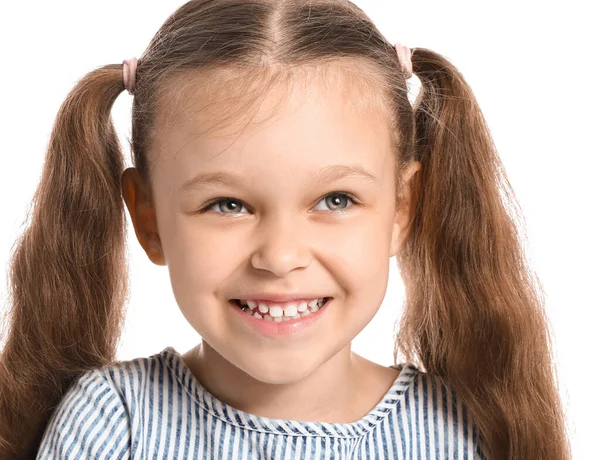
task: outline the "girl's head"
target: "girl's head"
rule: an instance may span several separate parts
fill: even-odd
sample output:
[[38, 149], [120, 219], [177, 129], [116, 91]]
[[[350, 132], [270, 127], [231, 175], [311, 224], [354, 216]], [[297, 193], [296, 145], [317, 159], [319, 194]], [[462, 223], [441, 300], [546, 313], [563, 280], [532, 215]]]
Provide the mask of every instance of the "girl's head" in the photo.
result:
[[[57, 116], [30, 224], [15, 248], [11, 265], [12, 322], [0, 363], [0, 453], [14, 458], [34, 452], [52, 411], [72, 382], [85, 370], [113, 362], [123, 323], [127, 285], [125, 251], [126, 203], [139, 241], [153, 262], [168, 267], [176, 300], [183, 313], [200, 335], [229, 361], [263, 382], [287, 382], [302, 378], [349, 344], [377, 312], [387, 288], [389, 258], [396, 255], [407, 293], [394, 352], [437, 375], [458, 392], [469, 408], [493, 458], [566, 458], [567, 444], [552, 368], [542, 297], [519, 244], [516, 202], [477, 102], [460, 72], [440, 54], [415, 47], [411, 65], [423, 88], [412, 108], [407, 95], [407, 85], [394, 48], [360, 9], [348, 1], [193, 0], [180, 7], [162, 26], [138, 61], [132, 116], [133, 169], [126, 169], [111, 117], [111, 106], [124, 89], [122, 65], [108, 65], [90, 72], [72, 90]], [[225, 312], [230, 300], [265, 291], [334, 298], [321, 326], [328, 333], [271, 342], [248, 333]]]
[[[305, 378], [351, 342], [377, 312], [386, 292], [390, 258], [396, 254], [408, 227], [407, 186], [403, 186], [404, 196], [397, 196], [396, 163], [402, 164], [403, 183], [407, 183], [421, 165], [415, 160], [410, 168], [405, 142], [393, 114], [411, 111], [394, 47], [377, 38], [384, 50], [379, 57], [385, 73], [346, 57], [310, 62], [309, 49], [290, 57], [282, 50], [293, 49], [291, 38], [278, 43], [276, 31], [282, 26], [272, 26], [270, 33], [264, 32], [253, 40], [253, 50], [244, 41], [226, 53], [196, 55], [197, 63], [184, 62], [191, 68], [202, 68], [202, 59], [218, 68], [178, 75], [162, 85], [160, 100], [153, 101], [152, 125], [135, 132], [152, 132], [152, 138], [138, 154], [135, 163], [148, 166], [145, 170], [128, 169], [123, 178], [124, 195], [141, 244], [155, 263], [168, 265], [174, 294], [186, 319], [218, 354], [257, 380], [272, 383], [287, 383]], [[232, 312], [230, 299], [246, 299], [258, 293], [283, 293], [298, 299], [331, 298], [326, 316], [304, 334], [269, 339], [249, 330]], [[157, 67], [151, 59], [140, 63], [134, 105], [152, 92], [146, 87], [156, 80], [143, 70]], [[179, 41], [186, 47], [200, 46], [205, 36]], [[268, 9], [256, 7], [249, 17], [271, 14]], [[233, 65], [254, 55], [254, 62], [242, 67]], [[171, 50], [176, 57], [190, 54], [185, 50]], [[292, 27], [292, 37], [305, 35]], [[388, 87], [396, 85], [396, 93], [389, 94]], [[411, 132], [410, 123], [402, 129]]]

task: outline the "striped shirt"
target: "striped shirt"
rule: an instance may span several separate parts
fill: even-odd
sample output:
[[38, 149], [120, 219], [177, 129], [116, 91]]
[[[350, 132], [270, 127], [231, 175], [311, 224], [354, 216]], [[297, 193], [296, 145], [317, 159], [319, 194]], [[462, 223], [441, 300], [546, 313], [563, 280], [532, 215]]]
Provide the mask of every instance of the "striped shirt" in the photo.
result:
[[241, 411], [217, 399], [202, 386], [173, 347], [167, 347], [161, 352], [148, 357], [119, 362], [85, 372], [71, 386], [55, 410], [44, 433], [38, 453], [37, 459], [259, 459], [264, 460], [279, 459], [407, 459], [485, 459], [476, 427], [464, 405], [457, 401], [456, 392], [442, 383], [439, 378], [420, 371], [411, 363], [388, 366], [400, 370], [398, 377], [378, 404], [360, 420], [350, 423], [333, 423], [270, 419]]

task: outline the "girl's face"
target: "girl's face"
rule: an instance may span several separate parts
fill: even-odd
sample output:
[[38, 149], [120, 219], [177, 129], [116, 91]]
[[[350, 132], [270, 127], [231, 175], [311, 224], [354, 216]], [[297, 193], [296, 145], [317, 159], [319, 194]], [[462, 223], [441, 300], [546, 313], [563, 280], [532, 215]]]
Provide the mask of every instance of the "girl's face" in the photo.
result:
[[[386, 292], [390, 259], [401, 244], [406, 215], [395, 215], [394, 155], [391, 135], [386, 120], [373, 110], [354, 108], [352, 90], [340, 84], [327, 88], [271, 90], [255, 115], [207, 135], [200, 131], [202, 113], [192, 109], [173, 120], [158, 120], [153, 154], [158, 159], [152, 170], [155, 205], [137, 203], [137, 236], [154, 263], [167, 264], [174, 294], [183, 315], [211, 348], [233, 365], [262, 382], [277, 383], [301, 380], [339, 353], [350, 353], [350, 341], [368, 324], [378, 310]], [[250, 329], [229, 302], [258, 292], [281, 293], [306, 293], [333, 298], [319, 319], [300, 334], [276, 338], [268, 337]], [[189, 107], [201, 107], [201, 92], [189, 97]], [[200, 174], [210, 176], [218, 174], [225, 180], [193, 181]], [[158, 233], [157, 243], [147, 236], [154, 230]], [[151, 248], [158, 249], [162, 255], [150, 252]]]

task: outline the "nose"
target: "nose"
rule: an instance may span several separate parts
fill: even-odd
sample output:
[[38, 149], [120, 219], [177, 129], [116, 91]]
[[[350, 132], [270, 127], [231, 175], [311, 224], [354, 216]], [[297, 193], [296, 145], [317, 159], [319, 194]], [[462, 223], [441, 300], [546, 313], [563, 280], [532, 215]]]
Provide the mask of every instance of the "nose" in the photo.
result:
[[301, 224], [296, 219], [281, 217], [260, 223], [256, 230], [259, 234], [257, 239], [259, 242], [258, 246], [251, 256], [251, 262], [254, 268], [268, 270], [281, 278], [294, 269], [307, 267], [311, 260], [307, 235]]

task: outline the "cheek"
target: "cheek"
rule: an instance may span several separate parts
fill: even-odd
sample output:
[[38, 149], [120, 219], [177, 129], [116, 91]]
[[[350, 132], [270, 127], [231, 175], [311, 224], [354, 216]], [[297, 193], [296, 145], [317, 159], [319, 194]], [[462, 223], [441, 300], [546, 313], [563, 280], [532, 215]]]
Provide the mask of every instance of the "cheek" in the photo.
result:
[[358, 328], [353, 332], [358, 333], [369, 322], [379, 309], [384, 299], [388, 285], [390, 265], [389, 250], [391, 235], [391, 223], [386, 222], [379, 216], [373, 214], [371, 219], [362, 219], [360, 225], [355, 225], [352, 232], [348, 232], [345, 236], [341, 236], [331, 243], [336, 248], [330, 253], [337, 258], [337, 281], [347, 290], [348, 298], [344, 301], [345, 307], [352, 310], [355, 314], [349, 315], [347, 319], [353, 318], [354, 325]]
[[234, 260], [239, 249], [239, 245], [232, 244], [231, 238], [224, 238], [224, 233], [202, 227], [193, 216], [182, 216], [175, 213], [164, 219], [165, 225], [161, 227], [161, 241], [167, 258], [169, 274], [174, 295], [182, 310], [195, 309], [202, 305], [212, 305], [215, 301], [214, 297], [218, 290], [228, 278], [239, 263]]
[[182, 226], [170, 246], [166, 249], [168, 256], [170, 273], [172, 278], [181, 288], [200, 293], [201, 292], [212, 293], [231, 273], [239, 264], [239, 246], [229, 238], [225, 238], [217, 232], [202, 232], [188, 224], [187, 228]]
[[344, 268], [353, 283], [358, 282], [365, 283], [376, 280], [381, 276], [382, 270], [387, 274], [389, 270], [389, 247], [391, 235], [391, 230], [380, 220], [374, 218], [363, 217], [354, 224], [329, 236], [325, 243], [329, 249], [331, 257], [337, 259], [339, 266]]

